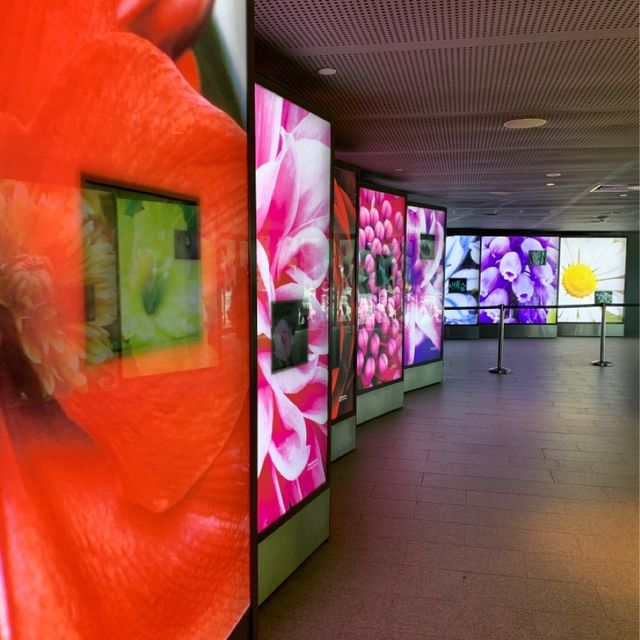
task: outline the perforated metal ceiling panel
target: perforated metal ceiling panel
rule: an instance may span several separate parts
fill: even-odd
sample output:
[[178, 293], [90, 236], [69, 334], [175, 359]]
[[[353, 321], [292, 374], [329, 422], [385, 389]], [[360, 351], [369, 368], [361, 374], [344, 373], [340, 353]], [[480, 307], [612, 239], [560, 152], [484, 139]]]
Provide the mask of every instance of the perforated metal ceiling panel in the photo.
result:
[[[638, 5], [636, 0], [447, 0], [255, 0], [257, 70], [333, 113], [337, 157], [362, 167], [367, 177], [449, 207], [450, 226], [535, 227], [563, 230], [633, 230], [638, 228], [638, 193], [589, 193], [595, 184], [638, 184]], [[534, 130], [506, 130], [502, 123], [516, 117], [543, 117], [549, 124]], [[317, 68], [336, 67], [336, 76], [320, 77]], [[560, 172], [561, 177], [547, 178], [547, 172]], [[610, 217], [606, 223], [597, 221], [602, 214]]]

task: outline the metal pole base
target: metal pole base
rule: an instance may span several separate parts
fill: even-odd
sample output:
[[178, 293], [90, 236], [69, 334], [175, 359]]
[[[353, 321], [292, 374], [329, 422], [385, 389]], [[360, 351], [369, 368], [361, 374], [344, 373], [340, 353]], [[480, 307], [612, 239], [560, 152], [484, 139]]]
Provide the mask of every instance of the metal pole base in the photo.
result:
[[495, 367], [488, 370], [490, 373], [502, 375], [509, 374], [511, 371], [511, 369], [502, 367]]
[[605, 367], [610, 367], [614, 365], [611, 361], [601, 360], [597, 360], [591, 362], [592, 365], [604, 368]]

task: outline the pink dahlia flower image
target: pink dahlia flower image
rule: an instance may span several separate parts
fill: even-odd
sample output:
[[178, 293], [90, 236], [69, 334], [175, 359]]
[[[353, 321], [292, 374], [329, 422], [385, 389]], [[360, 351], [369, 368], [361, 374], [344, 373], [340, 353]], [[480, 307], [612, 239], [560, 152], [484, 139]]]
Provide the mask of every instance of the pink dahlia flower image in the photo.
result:
[[[256, 137], [257, 284], [258, 378], [258, 529], [264, 530], [325, 482], [327, 459], [328, 392], [329, 236], [330, 208], [330, 126], [328, 122], [260, 86], [256, 86], [255, 99]], [[273, 372], [271, 359], [286, 347], [282, 323], [272, 317], [274, 303], [299, 303], [309, 310], [306, 325], [306, 360]]]

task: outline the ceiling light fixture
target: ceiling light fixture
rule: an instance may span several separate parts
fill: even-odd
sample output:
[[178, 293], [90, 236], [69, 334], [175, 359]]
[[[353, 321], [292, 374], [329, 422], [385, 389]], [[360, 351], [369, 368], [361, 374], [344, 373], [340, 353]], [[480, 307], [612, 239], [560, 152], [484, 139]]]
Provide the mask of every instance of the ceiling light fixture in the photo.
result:
[[393, 169], [394, 172], [399, 173], [403, 172], [404, 170], [404, 169], [400, 167], [397, 167]]
[[555, 186], [557, 184], [554, 182], [548, 182], [547, 181], [546, 186], [551, 187], [551, 186]]
[[540, 118], [521, 118], [509, 120], [503, 123], [503, 127], [510, 129], [524, 129], [535, 128], [543, 126], [547, 124], [547, 120]]
[[618, 195], [620, 195], [620, 197], [628, 197], [628, 194], [627, 193], [623, 193]]
[[547, 173], [546, 176], [552, 178], [560, 177], [562, 174], [558, 172], [549, 172], [551, 173]]
[[508, 195], [512, 192], [504, 191], [490, 191], [489, 193], [493, 195], [504, 196], [504, 195]]
[[322, 68], [318, 69], [317, 73], [320, 75], [325, 76], [332, 76], [336, 74], [337, 70], [334, 68], [328, 67], [324, 67], [326, 68]]

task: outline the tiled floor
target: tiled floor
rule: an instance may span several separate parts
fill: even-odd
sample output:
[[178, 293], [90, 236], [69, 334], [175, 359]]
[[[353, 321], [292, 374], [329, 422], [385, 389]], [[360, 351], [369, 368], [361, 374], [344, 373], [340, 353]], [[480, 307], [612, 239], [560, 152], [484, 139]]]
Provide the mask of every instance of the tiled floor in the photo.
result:
[[607, 355], [616, 365], [604, 370], [588, 365], [597, 356], [598, 340], [567, 338], [554, 340], [506, 340], [504, 365], [513, 367], [512, 375], [501, 377], [486, 373], [495, 363], [494, 340], [446, 342], [445, 383], [406, 395], [405, 408], [357, 428], [357, 450], [332, 465], [332, 537], [260, 608], [260, 639], [473, 640], [627, 640], [638, 638], [638, 340], [609, 339]]

